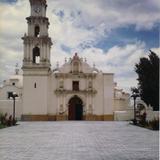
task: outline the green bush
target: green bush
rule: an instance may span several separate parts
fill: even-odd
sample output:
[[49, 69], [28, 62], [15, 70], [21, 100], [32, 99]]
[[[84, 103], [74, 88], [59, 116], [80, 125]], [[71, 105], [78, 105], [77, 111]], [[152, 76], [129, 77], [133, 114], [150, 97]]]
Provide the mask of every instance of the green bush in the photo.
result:
[[0, 129], [7, 127], [6, 126], [2, 124], [0, 124]]

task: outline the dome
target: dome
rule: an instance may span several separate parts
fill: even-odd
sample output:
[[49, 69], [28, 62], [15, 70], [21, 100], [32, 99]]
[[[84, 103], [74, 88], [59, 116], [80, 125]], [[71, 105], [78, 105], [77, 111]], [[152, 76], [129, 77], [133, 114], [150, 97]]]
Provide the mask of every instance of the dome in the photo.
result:
[[60, 73], [60, 71], [58, 70], [53, 70], [53, 73]]
[[96, 70], [93, 70], [92, 74], [93, 73], [97, 74], [98, 72]]

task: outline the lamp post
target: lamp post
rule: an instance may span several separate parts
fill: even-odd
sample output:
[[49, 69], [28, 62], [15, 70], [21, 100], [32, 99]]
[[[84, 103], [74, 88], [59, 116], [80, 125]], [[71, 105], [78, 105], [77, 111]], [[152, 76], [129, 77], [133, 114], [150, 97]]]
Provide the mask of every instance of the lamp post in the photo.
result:
[[134, 118], [133, 122], [136, 126], [137, 123], [136, 116], [136, 98], [139, 97], [140, 97], [138, 93], [134, 92], [132, 92], [134, 93], [130, 96], [133, 97], [134, 103]]
[[17, 97], [19, 96], [15, 93], [17, 92], [13, 92], [10, 94], [10, 98], [14, 99], [13, 100], [13, 120], [15, 120], [15, 101], [16, 97]]

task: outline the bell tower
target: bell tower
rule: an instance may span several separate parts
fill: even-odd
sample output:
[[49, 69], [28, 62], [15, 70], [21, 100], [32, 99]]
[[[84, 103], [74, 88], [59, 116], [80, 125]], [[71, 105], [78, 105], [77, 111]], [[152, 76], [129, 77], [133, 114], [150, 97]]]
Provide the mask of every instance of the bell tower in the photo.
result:
[[48, 91], [49, 79], [51, 72], [50, 65], [51, 67], [50, 60], [50, 52], [52, 44], [51, 38], [50, 38], [48, 34], [49, 22], [48, 18], [46, 16], [47, 3], [46, 0], [29, 0], [30, 4], [31, 10], [30, 16], [26, 18], [28, 26], [28, 29], [27, 34], [25, 33], [23, 38], [22, 36], [24, 47], [24, 56], [22, 69], [23, 71], [23, 116], [31, 114], [32, 115], [46, 115], [47, 113], [47, 108], [48, 104], [47, 97]]
[[27, 17], [28, 29], [28, 33], [23, 36], [25, 37], [22, 38], [24, 42], [24, 50], [23, 69], [33, 68], [31, 69], [40, 68], [44, 68], [49, 69], [50, 67], [50, 51], [52, 43], [51, 39], [48, 35], [48, 31], [49, 23], [48, 19], [46, 16], [46, 9], [47, 7], [46, 0], [30, 0], [31, 10], [31, 16]]

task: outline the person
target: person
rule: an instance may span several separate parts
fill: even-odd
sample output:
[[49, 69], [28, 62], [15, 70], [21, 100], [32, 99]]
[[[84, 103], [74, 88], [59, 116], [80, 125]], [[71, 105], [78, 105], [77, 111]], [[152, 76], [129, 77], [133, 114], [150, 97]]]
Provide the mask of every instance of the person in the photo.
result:
[[10, 115], [8, 121], [7, 122], [7, 126], [11, 126], [12, 124], [12, 115]]
[[141, 116], [141, 124], [144, 125], [146, 124], [146, 118], [147, 114], [145, 110]]

